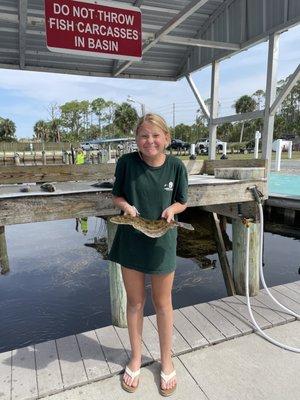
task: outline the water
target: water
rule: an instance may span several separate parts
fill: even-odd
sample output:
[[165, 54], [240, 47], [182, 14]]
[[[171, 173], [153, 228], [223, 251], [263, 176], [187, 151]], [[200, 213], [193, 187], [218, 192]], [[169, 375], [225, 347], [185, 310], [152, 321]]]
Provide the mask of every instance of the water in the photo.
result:
[[[108, 263], [94, 248], [86, 247], [84, 243], [91, 243], [94, 237], [102, 237], [105, 233], [105, 222], [97, 218], [88, 218], [88, 230], [82, 225], [84, 233], [75, 230], [76, 224], [75, 220], [54, 221], [10, 226], [6, 227], [6, 234], [10, 267], [10, 273], [0, 277], [0, 352], [73, 334], [90, 330], [111, 324], [109, 288]], [[211, 260], [216, 260], [216, 269], [201, 269], [197, 263], [190, 259], [178, 258], [178, 266], [174, 282], [173, 299], [174, 308], [183, 307], [228, 296], [227, 295], [217, 255], [213, 254], [206, 257]], [[300, 254], [299, 241], [265, 232], [265, 251], [264, 256], [266, 281], [270, 286], [299, 280]], [[150, 283], [147, 279], [147, 301], [145, 311], [146, 316], [154, 313], [150, 298]], [[228, 233], [231, 237], [231, 226], [228, 224]], [[231, 261], [230, 250], [228, 256]]]
[[300, 175], [287, 175], [276, 173], [272, 173], [270, 174], [269, 185], [269, 190], [271, 194], [275, 194], [274, 193], [278, 194], [294, 196], [300, 196]]

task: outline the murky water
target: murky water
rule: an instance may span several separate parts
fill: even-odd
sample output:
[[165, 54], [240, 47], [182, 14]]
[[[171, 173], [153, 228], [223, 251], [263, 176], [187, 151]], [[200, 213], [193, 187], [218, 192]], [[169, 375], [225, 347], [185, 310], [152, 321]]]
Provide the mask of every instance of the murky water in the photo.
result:
[[[10, 273], [0, 276], [0, 352], [15, 348], [97, 328], [111, 324], [109, 288], [108, 263], [95, 249], [84, 245], [93, 243], [95, 237], [99, 239], [105, 235], [105, 222], [97, 218], [89, 218], [87, 223], [83, 220], [76, 225], [76, 220], [68, 220], [10, 226], [6, 227], [6, 235], [10, 267]], [[178, 257], [178, 266], [175, 278], [173, 297], [174, 308], [186, 306], [224, 297], [227, 295], [217, 255], [213, 254], [206, 256], [205, 266], [211, 267], [208, 260], [215, 261], [215, 268], [201, 269], [198, 263], [190, 259]], [[298, 270], [300, 266], [300, 251], [299, 240], [283, 237], [265, 232], [265, 251], [264, 256], [266, 281], [270, 286], [282, 283], [291, 282], [299, 279]], [[147, 279], [147, 288], [148, 298], [145, 311], [147, 315], [154, 313], [150, 298], [150, 283]], [[230, 240], [232, 226], [228, 225], [227, 229]], [[232, 253], [228, 251], [229, 261]]]

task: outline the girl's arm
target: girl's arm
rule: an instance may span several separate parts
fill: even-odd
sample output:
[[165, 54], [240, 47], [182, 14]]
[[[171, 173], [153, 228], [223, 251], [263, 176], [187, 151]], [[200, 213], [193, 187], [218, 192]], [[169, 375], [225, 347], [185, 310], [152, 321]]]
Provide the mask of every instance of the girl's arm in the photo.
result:
[[164, 210], [161, 216], [161, 217], [166, 219], [169, 223], [174, 219], [174, 215], [182, 212], [187, 208], [187, 204], [182, 204], [178, 202], [176, 202]]
[[113, 196], [113, 204], [124, 212], [125, 215], [129, 215], [135, 217], [137, 216], [137, 211], [134, 206], [132, 206], [127, 202], [125, 198], [116, 196]]

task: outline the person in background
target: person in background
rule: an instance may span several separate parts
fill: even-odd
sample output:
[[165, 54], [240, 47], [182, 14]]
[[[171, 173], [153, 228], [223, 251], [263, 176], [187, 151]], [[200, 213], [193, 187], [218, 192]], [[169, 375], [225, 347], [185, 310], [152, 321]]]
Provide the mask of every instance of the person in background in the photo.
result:
[[75, 164], [79, 165], [84, 164], [85, 160], [85, 158], [83, 150], [80, 148], [78, 148], [76, 154]]

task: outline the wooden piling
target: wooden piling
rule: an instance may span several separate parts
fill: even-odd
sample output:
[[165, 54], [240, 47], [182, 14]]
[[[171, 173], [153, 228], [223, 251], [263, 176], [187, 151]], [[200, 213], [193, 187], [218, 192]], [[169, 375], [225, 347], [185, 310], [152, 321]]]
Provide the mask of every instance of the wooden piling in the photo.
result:
[[[127, 327], [126, 310], [127, 301], [125, 289], [122, 277], [121, 269], [121, 265], [111, 261], [109, 261], [110, 290], [111, 306], [112, 324], [119, 327]], [[108, 243], [108, 251], [110, 251], [115, 235], [117, 229], [117, 225], [112, 223], [108, 219], [107, 223]]]
[[9, 261], [7, 252], [7, 248], [5, 234], [5, 226], [0, 226], [0, 273], [3, 274], [9, 272]]
[[249, 262], [249, 292], [250, 296], [254, 296], [258, 294], [259, 290], [259, 257], [260, 235], [260, 223], [250, 223], [250, 226], [247, 228], [241, 219], [232, 219], [232, 237], [233, 247], [232, 251], [233, 269], [233, 277], [236, 290], [236, 293], [240, 295], [245, 295], [245, 270], [246, 260], [245, 255], [247, 231], [250, 228], [250, 239]]

